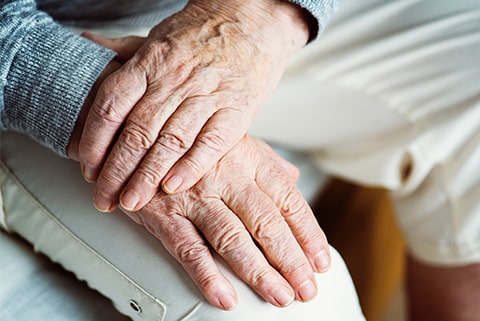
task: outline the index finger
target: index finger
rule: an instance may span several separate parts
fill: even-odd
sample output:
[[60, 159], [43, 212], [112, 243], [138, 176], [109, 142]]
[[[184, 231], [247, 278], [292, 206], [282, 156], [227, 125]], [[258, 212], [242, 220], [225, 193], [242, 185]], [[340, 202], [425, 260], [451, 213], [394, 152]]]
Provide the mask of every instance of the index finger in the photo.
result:
[[145, 93], [147, 87], [147, 83], [144, 73], [127, 64], [112, 74], [104, 81], [100, 87], [88, 114], [79, 144], [79, 159], [82, 167], [82, 171], [85, 179], [91, 182], [95, 181], [109, 149], [113, 142], [118, 132], [128, 115], [131, 109], [140, 99]]
[[180, 214], [162, 213], [159, 206], [148, 206], [139, 212], [130, 214], [136, 216], [150, 232], [158, 238], [166, 249], [182, 266], [189, 275], [208, 301], [213, 305], [218, 308], [226, 310], [231, 310], [236, 306], [238, 298], [234, 288], [231, 284], [220, 271], [209, 249], [202, 236], [188, 218]]

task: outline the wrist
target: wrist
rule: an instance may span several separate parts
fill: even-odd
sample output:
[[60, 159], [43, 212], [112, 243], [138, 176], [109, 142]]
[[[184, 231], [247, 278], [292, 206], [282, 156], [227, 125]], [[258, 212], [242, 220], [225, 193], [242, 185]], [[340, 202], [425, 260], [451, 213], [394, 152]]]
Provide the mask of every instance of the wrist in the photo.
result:
[[94, 100], [96, 94], [99, 88], [105, 79], [112, 73], [119, 69], [121, 65], [118, 61], [112, 60], [104, 69], [95, 82], [86, 98], [84, 103], [80, 112], [70, 139], [67, 151], [68, 155], [71, 159], [78, 160], [78, 146], [83, 130], [84, 124], [91, 106]]
[[308, 42], [314, 29], [313, 25], [316, 22], [312, 15], [305, 9], [298, 5], [286, 0], [269, 0], [274, 4], [272, 13], [272, 21], [277, 22], [277, 26], [281, 29], [283, 34], [290, 34], [295, 49], [300, 49]]
[[207, 19], [215, 19], [217, 17], [226, 21], [231, 22], [240, 28], [241, 33], [254, 41], [256, 45], [260, 44], [264, 44], [276, 47], [277, 52], [282, 52], [288, 57], [303, 47], [310, 40], [312, 29], [315, 34], [316, 23], [310, 13], [297, 4], [284, 0], [233, 0], [229, 1], [221, 0], [191, 0], [188, 4], [199, 8], [207, 14]]

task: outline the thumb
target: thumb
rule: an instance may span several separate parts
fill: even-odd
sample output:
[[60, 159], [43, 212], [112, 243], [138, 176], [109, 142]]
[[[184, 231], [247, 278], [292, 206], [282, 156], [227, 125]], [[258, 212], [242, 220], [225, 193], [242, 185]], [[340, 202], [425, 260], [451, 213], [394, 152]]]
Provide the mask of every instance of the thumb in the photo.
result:
[[145, 42], [146, 38], [137, 36], [129, 36], [117, 38], [108, 38], [95, 34], [88, 32], [84, 32], [80, 35], [100, 45], [110, 49], [117, 52], [117, 60], [123, 63], [130, 59], [136, 52]]

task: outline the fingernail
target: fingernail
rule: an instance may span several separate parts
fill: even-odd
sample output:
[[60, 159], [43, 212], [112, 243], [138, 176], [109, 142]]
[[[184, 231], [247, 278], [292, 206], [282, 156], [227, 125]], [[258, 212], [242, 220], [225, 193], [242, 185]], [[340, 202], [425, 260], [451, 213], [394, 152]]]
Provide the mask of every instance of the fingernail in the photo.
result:
[[112, 209], [112, 205], [109, 199], [99, 193], [95, 195], [94, 200], [94, 205], [96, 208], [98, 210], [102, 212], [110, 212]]
[[169, 179], [166, 182], [163, 186], [163, 188], [165, 192], [170, 194], [175, 193], [178, 188], [180, 187], [183, 182], [183, 181], [182, 177], [176, 175], [174, 176], [173, 176]]
[[313, 281], [311, 280], [306, 280], [300, 287], [297, 293], [298, 295], [298, 299], [303, 302], [309, 301], [315, 297], [317, 293], [317, 288]]
[[285, 307], [291, 304], [294, 300], [295, 299], [293, 291], [289, 288], [283, 288], [275, 292], [274, 299], [278, 306], [283, 307]]
[[222, 294], [218, 299], [220, 304], [223, 309], [229, 311], [235, 308], [237, 304], [236, 298], [231, 294]]
[[83, 165], [83, 175], [85, 180], [90, 183], [95, 182], [95, 181], [97, 177], [97, 171], [94, 167], [86, 166], [88, 165]]
[[134, 211], [140, 199], [139, 195], [133, 190], [129, 190], [121, 196], [121, 204], [123, 208], [130, 211]]
[[330, 255], [325, 251], [321, 251], [314, 257], [314, 261], [315, 267], [317, 272], [325, 272], [329, 269], [331, 264], [330, 261]]

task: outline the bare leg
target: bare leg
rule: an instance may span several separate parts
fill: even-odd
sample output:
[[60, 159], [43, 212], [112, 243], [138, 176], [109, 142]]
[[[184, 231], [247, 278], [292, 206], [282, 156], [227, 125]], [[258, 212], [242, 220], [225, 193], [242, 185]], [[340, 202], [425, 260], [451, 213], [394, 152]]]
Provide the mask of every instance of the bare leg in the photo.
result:
[[480, 264], [475, 264], [457, 267], [441, 267], [429, 265], [409, 257], [407, 261], [407, 288], [409, 300], [409, 307], [410, 321], [478, 321], [480, 317]]

